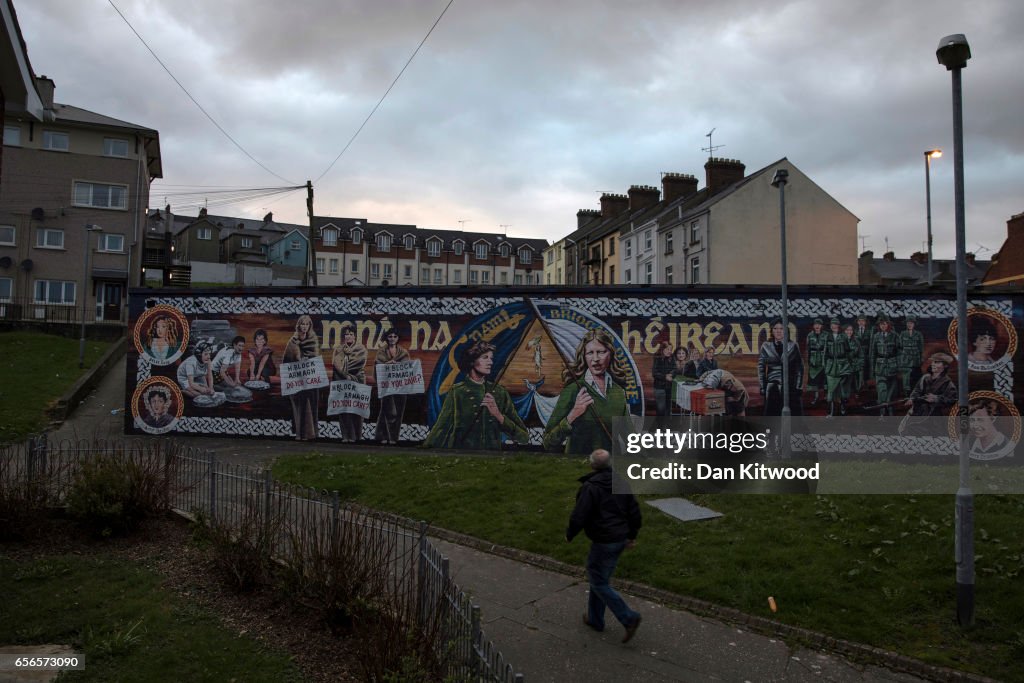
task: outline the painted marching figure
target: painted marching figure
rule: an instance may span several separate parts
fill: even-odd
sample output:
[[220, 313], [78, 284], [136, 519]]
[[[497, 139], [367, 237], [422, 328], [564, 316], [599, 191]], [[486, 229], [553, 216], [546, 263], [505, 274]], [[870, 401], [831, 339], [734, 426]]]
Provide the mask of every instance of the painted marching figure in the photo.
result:
[[852, 326], [850, 337], [840, 330], [840, 320], [833, 317], [830, 321], [830, 329], [824, 347], [824, 360], [827, 388], [828, 418], [833, 417], [837, 414], [846, 415], [853, 375], [855, 371], [857, 353], [856, 342], [852, 337]]
[[860, 373], [854, 377], [854, 390], [859, 394], [863, 389], [870, 377], [870, 368], [868, 367], [867, 358], [873, 332], [868, 322], [868, 318], [866, 314], [862, 313], [857, 318], [857, 325], [854, 331], [854, 337], [859, 345], [860, 353]]
[[877, 317], [877, 330], [872, 337], [869, 353], [869, 366], [872, 378], [875, 382], [877, 403], [881, 417], [895, 414], [894, 406], [890, 404], [896, 399], [898, 384], [898, 341], [896, 335], [891, 329], [891, 325], [888, 315], [880, 312]]
[[[342, 343], [335, 347], [332, 356], [332, 381], [345, 380], [353, 381], [362, 384], [366, 384], [365, 366], [368, 355], [366, 347], [358, 342], [354, 325], [350, 321], [341, 324], [341, 337]], [[341, 433], [341, 442], [350, 443], [358, 442], [362, 437], [363, 419], [362, 415], [351, 413], [342, 413], [338, 416]]]
[[493, 368], [495, 346], [486, 342], [477, 342], [463, 352], [459, 360], [459, 367], [465, 379], [453, 385], [446, 395], [443, 405], [436, 421], [421, 446], [428, 448], [466, 448], [500, 450], [505, 439], [527, 444], [529, 436], [526, 426], [518, 414], [510, 395], [501, 385], [487, 379]]
[[764, 401], [763, 416], [778, 416], [782, 414], [783, 403], [783, 371], [787, 372], [790, 410], [793, 416], [803, 415], [801, 401], [804, 377], [802, 360], [796, 343], [790, 339], [784, 355], [783, 350], [784, 329], [781, 320], [776, 319], [771, 324], [772, 339], [763, 343], [760, 350], [758, 361], [758, 376], [760, 391]]
[[898, 335], [898, 371], [901, 382], [901, 390], [903, 394], [909, 396], [921, 376], [921, 366], [923, 362], [924, 347], [925, 341], [921, 332], [916, 329], [916, 318], [908, 315], [905, 320], [906, 329]]
[[[318, 436], [319, 389], [310, 387], [289, 396], [293, 415], [293, 429], [296, 440], [315, 440]], [[309, 315], [303, 315], [298, 318], [293, 336], [289, 339], [283, 354], [283, 362], [288, 363], [317, 357], [320, 353], [318, 337], [313, 330], [313, 323]]]
[[[392, 394], [381, 399], [380, 411], [376, 425], [375, 440], [385, 444], [398, 444], [404, 415], [407, 396], [403, 394]], [[385, 334], [385, 341], [383, 346], [376, 352], [375, 365], [396, 363], [411, 360], [408, 351], [399, 345], [400, 335], [395, 327], [390, 327]]]
[[815, 390], [809, 406], [813, 407], [818, 404], [819, 396], [825, 388], [826, 382], [824, 355], [825, 344], [829, 335], [822, 330], [823, 322], [821, 318], [815, 318], [812, 326], [812, 330], [806, 337], [807, 361], [807, 387]]

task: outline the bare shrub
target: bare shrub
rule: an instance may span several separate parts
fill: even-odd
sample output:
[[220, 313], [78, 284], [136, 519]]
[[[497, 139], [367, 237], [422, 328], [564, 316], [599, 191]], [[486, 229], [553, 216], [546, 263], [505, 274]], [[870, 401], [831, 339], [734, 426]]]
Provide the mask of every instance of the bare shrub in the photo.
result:
[[211, 519], [204, 514], [197, 516], [197, 535], [208, 545], [215, 570], [223, 582], [233, 591], [239, 593], [251, 592], [270, 583], [274, 572], [273, 552], [282, 529], [282, 518], [279, 510], [267, 510], [260, 503], [257, 497], [248, 494], [240, 504], [236, 515]]
[[70, 478], [71, 463], [66, 459], [49, 456], [44, 448], [39, 448], [34, 440], [25, 444], [0, 446], [0, 541], [27, 539], [37, 534], [46, 524], [50, 509], [60, 505], [66, 492], [66, 484]]

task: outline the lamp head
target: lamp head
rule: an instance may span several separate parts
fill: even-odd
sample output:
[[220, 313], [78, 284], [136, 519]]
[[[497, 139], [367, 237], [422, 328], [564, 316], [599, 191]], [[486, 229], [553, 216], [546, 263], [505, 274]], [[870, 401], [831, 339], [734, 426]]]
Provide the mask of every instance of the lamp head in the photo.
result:
[[940, 158], [942, 155], [942, 149], [935, 149], [929, 150], [924, 153], [926, 157], [933, 158]]
[[771, 182], [771, 186], [778, 188], [778, 187], [786, 185], [788, 181], [788, 170], [784, 169], [777, 169], [775, 173]]
[[965, 68], [967, 62], [971, 57], [969, 45], [964, 34], [952, 34], [941, 39], [936, 54], [938, 62], [950, 70]]

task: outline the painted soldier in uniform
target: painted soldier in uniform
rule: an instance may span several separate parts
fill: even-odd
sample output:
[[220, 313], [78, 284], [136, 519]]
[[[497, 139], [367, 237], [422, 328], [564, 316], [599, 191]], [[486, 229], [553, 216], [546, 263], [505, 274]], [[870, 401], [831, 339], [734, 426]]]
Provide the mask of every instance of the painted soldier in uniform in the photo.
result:
[[[342, 344], [335, 346], [332, 356], [332, 381], [347, 380], [366, 384], [365, 366], [368, 355], [366, 347], [358, 342], [354, 325], [350, 322], [346, 322], [341, 325]], [[343, 413], [338, 416], [342, 442], [358, 442], [362, 437], [363, 419], [362, 415], [351, 413]]]
[[900, 428], [900, 433], [910, 435], [935, 435], [943, 425], [929, 425], [927, 418], [944, 416], [948, 414], [951, 407], [955, 405], [958, 398], [957, 389], [946, 373], [953, 361], [952, 357], [945, 353], [939, 352], [931, 355], [929, 359], [929, 372], [921, 377], [904, 404], [909, 410]]
[[833, 417], [838, 413], [845, 416], [849, 395], [852, 375], [855, 371], [856, 359], [855, 341], [840, 330], [840, 322], [838, 318], [832, 318], [830, 322], [830, 330], [827, 336], [823, 353], [827, 385], [828, 417]]
[[908, 396], [917, 383], [921, 373], [920, 369], [923, 362], [924, 338], [921, 332], [916, 329], [916, 318], [912, 316], [907, 316], [905, 321], [906, 329], [898, 335], [898, 370], [901, 382], [901, 389], [904, 395]]
[[459, 367], [465, 378], [462, 382], [456, 383], [447, 393], [441, 410], [435, 423], [422, 445], [427, 448], [451, 448], [500, 449], [505, 439], [524, 443], [528, 442], [529, 436], [526, 426], [518, 414], [509, 393], [499, 384], [488, 380], [493, 364], [495, 346], [486, 342], [476, 342], [464, 352], [459, 361]]
[[796, 343], [790, 340], [783, 355], [783, 326], [781, 320], [776, 319], [771, 323], [772, 339], [763, 343], [760, 350], [758, 361], [758, 375], [760, 392], [764, 400], [763, 416], [777, 416], [782, 414], [783, 402], [783, 371], [786, 367], [791, 415], [797, 416], [802, 415], [801, 397], [803, 384], [803, 363]]
[[814, 389], [811, 407], [817, 404], [820, 394], [824, 388], [826, 380], [824, 358], [824, 348], [829, 334], [822, 331], [823, 322], [821, 318], [816, 318], [813, 323], [812, 330], [807, 336], [806, 341], [808, 367], [807, 386]]
[[870, 376], [870, 368], [866, 361], [873, 333], [871, 328], [868, 323], [868, 318], [866, 314], [862, 313], [857, 317], [857, 325], [854, 331], [854, 337], [859, 345], [861, 355], [859, 376], [855, 376], [855, 383], [854, 390], [860, 393]]
[[888, 315], [880, 312], [877, 317], [877, 329], [872, 338], [869, 350], [869, 366], [872, 378], [875, 382], [877, 403], [880, 407], [880, 416], [896, 414], [892, 405], [884, 406], [895, 400], [897, 391], [898, 378], [898, 361], [897, 357], [898, 343], [897, 337], [892, 330]]

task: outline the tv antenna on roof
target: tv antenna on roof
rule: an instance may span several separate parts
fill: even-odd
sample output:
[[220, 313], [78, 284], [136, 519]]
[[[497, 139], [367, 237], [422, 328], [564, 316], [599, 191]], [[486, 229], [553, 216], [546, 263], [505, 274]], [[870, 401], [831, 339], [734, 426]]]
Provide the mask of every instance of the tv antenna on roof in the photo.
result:
[[714, 132], [718, 128], [713, 128], [710, 132], [705, 135], [709, 138], [708, 148], [701, 148], [701, 151], [705, 151], [708, 153], [709, 157], [713, 157], [716, 150], [725, 147], [722, 145], [714, 146], [712, 137]]
[[862, 253], [866, 251], [866, 239], [872, 235], [868, 234], [864, 234], [859, 236], [859, 240], [860, 239], [862, 243], [862, 247], [861, 252]]
[[456, 221], [460, 224], [460, 231], [464, 230], [464, 224], [468, 222], [471, 222], [471, 219], [464, 219]]

